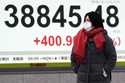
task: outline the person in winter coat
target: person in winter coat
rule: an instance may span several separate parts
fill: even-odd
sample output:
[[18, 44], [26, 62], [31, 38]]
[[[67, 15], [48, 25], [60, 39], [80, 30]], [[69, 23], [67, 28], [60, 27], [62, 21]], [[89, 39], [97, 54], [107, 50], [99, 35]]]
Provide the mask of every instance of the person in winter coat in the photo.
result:
[[73, 70], [77, 75], [77, 83], [111, 83], [111, 72], [115, 66], [116, 62], [116, 56], [117, 56], [115, 48], [113, 44], [113, 43], [112, 39], [108, 36], [107, 32], [104, 28], [103, 26], [103, 22], [101, 17], [98, 13], [94, 12], [90, 12], [85, 15], [84, 20], [83, 28], [78, 32], [74, 38], [74, 44], [72, 49], [71, 58], [71, 62]]

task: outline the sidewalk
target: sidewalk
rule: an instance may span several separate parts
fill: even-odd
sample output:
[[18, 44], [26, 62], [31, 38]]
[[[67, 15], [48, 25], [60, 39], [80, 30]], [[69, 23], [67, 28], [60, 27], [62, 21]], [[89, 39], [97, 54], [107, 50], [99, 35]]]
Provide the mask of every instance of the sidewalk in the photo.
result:
[[[68, 72], [63, 73], [57, 72], [55, 72], [51, 73], [53, 72], [48, 73], [50, 72], [46, 73], [47, 72], [41, 73], [41, 72], [36, 74], [34, 73], [27, 74], [29, 73], [25, 74], [25, 73], [20, 74], [22, 73], [16, 74], [0, 74], [0, 83], [76, 83], [76, 75], [74, 73]], [[113, 72], [112, 75], [112, 83], [125, 83], [125, 72]]]

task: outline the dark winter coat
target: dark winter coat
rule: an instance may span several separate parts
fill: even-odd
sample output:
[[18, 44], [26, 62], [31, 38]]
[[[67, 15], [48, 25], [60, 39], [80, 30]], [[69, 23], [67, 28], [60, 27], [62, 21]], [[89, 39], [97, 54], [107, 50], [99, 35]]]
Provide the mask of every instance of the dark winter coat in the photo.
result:
[[94, 42], [91, 37], [90, 39], [89, 37], [87, 47], [87, 53], [86, 58], [84, 63], [78, 64], [77, 64], [75, 59], [74, 56], [75, 54], [72, 53], [71, 56], [71, 62], [73, 70], [77, 75], [77, 83], [111, 83], [111, 72], [114, 67], [116, 63], [116, 53], [112, 40], [107, 34], [106, 32], [105, 35], [105, 40], [106, 40], [104, 44], [104, 49], [102, 50], [96, 49]]

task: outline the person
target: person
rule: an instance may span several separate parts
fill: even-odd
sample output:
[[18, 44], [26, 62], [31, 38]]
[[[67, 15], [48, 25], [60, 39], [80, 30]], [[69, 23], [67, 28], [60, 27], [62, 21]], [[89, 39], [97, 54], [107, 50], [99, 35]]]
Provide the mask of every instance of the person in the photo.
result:
[[107, 32], [104, 28], [103, 25], [103, 21], [101, 17], [98, 13], [92, 11], [92, 12], [87, 13], [84, 18], [83, 28], [75, 35], [74, 40], [74, 44], [72, 49], [71, 58], [71, 62], [73, 71], [77, 74], [77, 83], [111, 83], [111, 73], [113, 69], [115, 66], [117, 58], [115, 57], [117, 56], [115, 48], [112, 40], [109, 36]]

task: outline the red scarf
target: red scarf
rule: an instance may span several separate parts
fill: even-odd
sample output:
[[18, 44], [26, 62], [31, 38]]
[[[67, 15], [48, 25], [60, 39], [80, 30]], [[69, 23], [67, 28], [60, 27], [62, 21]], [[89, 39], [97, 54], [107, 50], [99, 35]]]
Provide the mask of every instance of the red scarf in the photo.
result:
[[102, 28], [96, 28], [98, 29], [94, 29], [88, 32], [84, 29], [81, 29], [74, 38], [74, 45], [73, 52], [75, 55], [76, 62], [79, 64], [80, 63], [84, 62], [84, 61], [86, 54], [86, 48], [88, 36], [89, 38], [91, 36], [94, 42], [97, 49], [102, 49], [103, 47], [104, 41], [105, 43], [104, 33], [104, 29]]

